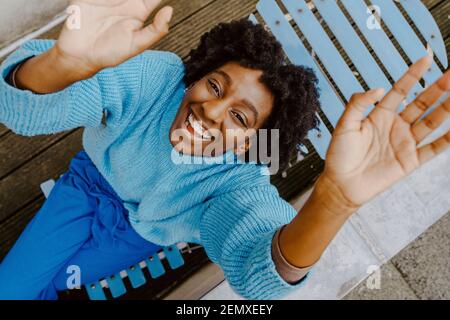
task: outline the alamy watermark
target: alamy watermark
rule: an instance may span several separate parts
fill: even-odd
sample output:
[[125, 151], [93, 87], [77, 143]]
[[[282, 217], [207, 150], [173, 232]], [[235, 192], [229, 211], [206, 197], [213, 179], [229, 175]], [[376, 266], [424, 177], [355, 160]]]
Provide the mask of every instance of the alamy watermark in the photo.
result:
[[66, 21], [66, 27], [70, 30], [80, 30], [81, 28], [81, 9], [79, 6], [75, 5], [71, 5], [66, 9], [66, 13], [69, 15]]
[[66, 272], [69, 275], [66, 282], [66, 285], [68, 289], [80, 289], [81, 287], [81, 268], [77, 265], [71, 265], [67, 267]]
[[371, 290], [377, 289], [381, 289], [381, 274], [380, 267], [376, 265], [370, 265], [367, 269], [366, 271], [369, 275], [366, 281], [366, 287]]
[[[185, 129], [175, 129], [171, 136], [173, 140], [179, 141], [176, 146], [172, 149], [171, 159], [174, 164], [221, 164], [244, 163], [252, 162], [263, 164], [261, 171], [262, 175], [272, 175], [278, 173], [280, 158], [279, 145], [280, 133], [278, 129], [249, 129], [245, 130], [241, 129], [226, 129], [224, 134], [219, 129], [207, 129], [208, 138], [206, 140], [201, 138], [191, 139], [192, 143], [185, 143], [183, 142], [186, 137], [192, 135]], [[226, 157], [225, 155], [231, 151], [236, 154], [236, 157]], [[190, 155], [196, 155], [191, 158]]]

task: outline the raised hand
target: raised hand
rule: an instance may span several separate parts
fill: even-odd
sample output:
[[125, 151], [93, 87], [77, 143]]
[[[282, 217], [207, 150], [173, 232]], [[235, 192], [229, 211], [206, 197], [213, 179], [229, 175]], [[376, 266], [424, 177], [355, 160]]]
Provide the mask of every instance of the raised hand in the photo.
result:
[[[421, 120], [418, 119], [445, 94], [449, 92], [450, 84], [450, 71], [445, 72], [443, 76], [424, 91], [400, 113], [396, 112], [399, 106], [413, 86], [422, 76], [430, 66], [432, 62], [431, 57], [424, 57], [410, 67], [407, 73], [393, 86], [392, 90], [383, 97], [383, 89], [377, 89], [353, 95], [335, 129], [325, 162], [325, 169], [322, 176], [338, 190], [347, 202], [356, 207], [360, 206], [418, 168], [418, 167], [442, 152], [450, 146], [450, 131], [433, 142], [418, 148], [418, 144], [443, 122], [450, 114], [450, 97], [443, 103]], [[375, 102], [379, 102], [366, 118], [362, 113]]]
[[76, 12], [80, 13], [80, 28], [72, 28], [66, 23], [55, 46], [58, 52], [67, 60], [73, 60], [81, 70], [86, 68], [86, 73], [93, 73], [107, 67], [115, 66], [136, 55], [153, 45], [168, 33], [173, 8], [167, 6], [158, 11], [152, 24], [144, 28], [144, 23], [148, 17], [160, 3], [162, 0], [73, 0], [69, 3], [77, 8]]

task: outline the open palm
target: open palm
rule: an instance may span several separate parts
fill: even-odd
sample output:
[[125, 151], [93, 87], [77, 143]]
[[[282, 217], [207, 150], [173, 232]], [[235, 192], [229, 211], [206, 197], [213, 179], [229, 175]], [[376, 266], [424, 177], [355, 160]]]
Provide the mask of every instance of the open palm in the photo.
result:
[[[356, 206], [359, 206], [386, 189], [450, 146], [450, 131], [430, 144], [418, 147], [419, 143], [443, 122], [450, 114], [450, 98], [422, 119], [420, 118], [428, 108], [438, 101], [441, 96], [448, 92], [450, 85], [450, 72], [448, 71], [437, 81], [425, 90], [400, 113], [396, 112], [399, 106], [413, 86], [430, 66], [432, 61], [431, 57], [424, 57], [410, 67], [407, 73], [394, 85], [392, 90], [382, 99], [384, 89], [377, 89], [362, 93], [355, 94], [351, 99], [337, 125], [326, 157], [324, 175], [336, 185], [344, 197]], [[363, 113], [368, 107], [377, 102], [379, 102], [366, 118]]]
[[172, 15], [172, 8], [167, 6], [158, 11], [152, 24], [144, 28], [144, 23], [153, 10], [160, 4], [161, 0], [73, 0], [69, 3], [74, 10], [72, 19], [79, 19], [78, 27], [74, 24], [66, 23], [61, 33], [57, 43], [58, 48], [63, 54], [78, 61], [81, 66], [97, 70], [117, 65], [138, 54], [157, 42], [168, 32], [168, 24]]

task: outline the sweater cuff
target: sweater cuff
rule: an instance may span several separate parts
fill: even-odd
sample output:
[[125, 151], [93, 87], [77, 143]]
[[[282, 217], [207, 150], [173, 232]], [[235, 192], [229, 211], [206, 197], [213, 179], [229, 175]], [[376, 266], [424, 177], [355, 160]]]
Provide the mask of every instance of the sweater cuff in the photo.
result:
[[99, 86], [93, 78], [75, 83], [61, 91], [45, 94], [37, 94], [29, 90], [22, 90], [13, 86], [7, 81], [10, 75], [18, 65], [35, 56], [48, 50], [54, 45], [55, 41], [45, 40], [35, 40], [26, 43], [7, 58], [0, 66], [0, 122], [17, 134], [29, 136], [55, 133], [81, 126], [97, 126], [101, 121], [100, 98], [98, 94]]
[[313, 266], [306, 267], [302, 268], [297, 267], [288, 262], [284, 257], [281, 251], [279, 244], [279, 238], [282, 230], [285, 226], [285, 225], [277, 230], [272, 240], [272, 255], [276, 268], [283, 279], [292, 284], [296, 284], [303, 280], [303, 279], [311, 269]]
[[309, 278], [312, 273], [311, 269], [301, 280], [293, 284], [288, 282], [279, 274], [272, 256], [272, 244], [275, 232], [265, 233], [264, 235], [254, 248], [251, 255], [247, 261], [252, 265], [248, 266], [252, 279], [248, 279], [247, 295], [255, 299], [281, 299], [286, 295], [302, 287]]

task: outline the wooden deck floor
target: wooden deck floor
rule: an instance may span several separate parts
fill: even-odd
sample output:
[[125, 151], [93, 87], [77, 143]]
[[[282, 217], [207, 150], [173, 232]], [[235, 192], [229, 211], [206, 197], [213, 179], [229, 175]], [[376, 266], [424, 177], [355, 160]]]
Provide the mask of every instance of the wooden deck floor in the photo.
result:
[[[71, 158], [82, 148], [81, 141], [82, 130], [78, 129], [54, 135], [29, 138], [17, 136], [0, 124], [0, 262], [6, 254], [27, 224], [44, 202], [44, 198], [39, 187], [40, 183], [49, 179], [56, 179], [67, 170]], [[153, 49], [173, 51], [185, 59], [191, 48], [195, 46], [201, 35], [217, 23], [247, 16], [254, 11], [257, 0], [193, 0], [188, 1], [168, 0], [163, 2], [176, 8], [170, 34]], [[208, 261], [203, 249], [186, 256], [186, 266], [132, 293], [123, 298], [157, 299], [164, 296], [179, 283]], [[272, 180], [278, 187], [282, 195], [288, 199], [310, 184], [321, 171], [323, 164], [317, 154], [313, 153], [304, 161], [291, 169], [287, 178], [276, 177]], [[424, 2], [429, 8], [439, 25], [444, 38], [448, 53], [450, 46], [450, 26], [448, 16], [450, 12], [450, 2], [446, 0], [425, 0]], [[47, 38], [56, 38], [59, 32], [60, 26], [43, 35]]]

